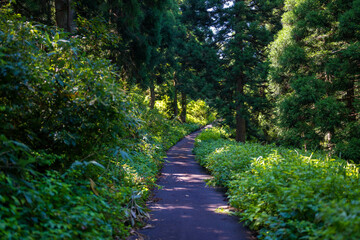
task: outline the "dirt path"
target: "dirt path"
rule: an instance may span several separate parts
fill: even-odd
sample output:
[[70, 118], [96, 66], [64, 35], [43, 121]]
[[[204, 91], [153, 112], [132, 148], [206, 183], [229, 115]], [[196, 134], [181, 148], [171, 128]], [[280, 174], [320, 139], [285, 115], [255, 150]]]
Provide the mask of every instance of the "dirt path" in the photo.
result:
[[139, 233], [147, 239], [156, 240], [168, 240], [172, 239], [181, 240], [190, 240], [194, 239], [201, 240], [231, 240], [254, 239], [249, 231], [238, 222], [237, 218], [221, 213], [217, 213], [216, 209], [221, 208], [228, 209], [224, 194], [221, 190], [205, 186], [204, 180], [211, 177], [204, 170], [195, 160], [192, 151], [194, 140], [200, 130], [186, 137], [168, 151], [162, 174], [157, 183], [164, 188], [155, 191], [154, 201], [148, 204], [151, 211], [151, 219], [149, 223], [150, 228], [140, 230]]

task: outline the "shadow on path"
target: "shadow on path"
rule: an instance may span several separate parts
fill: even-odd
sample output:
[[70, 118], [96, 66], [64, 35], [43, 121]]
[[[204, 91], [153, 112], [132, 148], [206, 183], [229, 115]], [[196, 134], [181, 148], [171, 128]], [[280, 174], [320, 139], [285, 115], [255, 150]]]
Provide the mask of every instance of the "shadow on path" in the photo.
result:
[[[196, 162], [192, 153], [194, 139], [201, 132], [198, 131], [189, 135], [179, 142], [168, 151], [166, 161], [162, 170], [162, 174], [157, 183], [163, 188], [154, 191], [154, 202], [149, 203], [148, 206], [151, 210], [151, 218], [148, 224], [151, 228], [139, 230], [139, 232], [145, 239], [156, 240], [191, 240], [195, 239], [204, 240], [232, 240], [255, 239], [249, 230], [244, 227], [235, 217], [220, 213], [215, 210], [220, 208], [227, 209], [228, 207], [223, 191], [220, 189], [206, 186], [204, 180], [209, 179], [211, 176], [207, 174], [203, 168]], [[130, 239], [143, 239], [133, 237]]]

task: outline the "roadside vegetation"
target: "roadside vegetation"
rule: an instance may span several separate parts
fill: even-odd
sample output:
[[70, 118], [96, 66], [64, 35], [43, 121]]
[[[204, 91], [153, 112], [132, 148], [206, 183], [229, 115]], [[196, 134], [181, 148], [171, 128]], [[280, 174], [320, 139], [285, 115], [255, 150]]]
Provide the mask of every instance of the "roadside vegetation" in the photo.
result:
[[71, 239], [78, 238], [123, 239], [147, 217], [144, 202], [155, 182], [165, 151], [185, 135], [219, 117], [227, 130], [217, 129], [204, 132], [197, 141], [196, 152], [200, 162], [214, 174], [214, 183], [228, 187], [231, 204], [238, 209], [238, 214], [266, 239], [355, 239], [359, 237], [359, 183], [360, 141], [360, 0], [159, 0], [155, 1], [49, 0], [0, 0], [0, 238], [11, 239]]
[[0, 10], [1, 83], [0, 130], [0, 235], [3, 239], [123, 239], [130, 234], [130, 229], [143, 221], [148, 215], [144, 204], [150, 189], [156, 187], [155, 180], [163, 161], [165, 151], [186, 135], [210, 121], [208, 106], [199, 100], [195, 103], [190, 102], [188, 109], [190, 120], [186, 123], [182, 123], [177, 119], [169, 119], [158, 108], [150, 109], [146, 97], [141, 90], [136, 88], [125, 88], [124, 82], [120, 80], [115, 66], [109, 61], [86, 52], [83, 48], [87, 43], [87, 39], [81, 35], [68, 39], [68, 34], [51, 27], [26, 21], [7, 7]]
[[236, 209], [235, 213], [243, 221], [253, 229], [259, 231], [259, 239], [360, 239], [359, 225], [360, 221], [360, 173], [358, 165], [353, 164], [341, 159], [319, 152], [312, 152], [269, 145], [263, 145], [255, 142], [239, 143], [228, 138], [227, 132], [224, 128], [216, 127], [202, 132], [196, 139], [194, 152], [199, 163], [209, 170], [214, 177], [209, 183], [226, 187], [230, 205]]

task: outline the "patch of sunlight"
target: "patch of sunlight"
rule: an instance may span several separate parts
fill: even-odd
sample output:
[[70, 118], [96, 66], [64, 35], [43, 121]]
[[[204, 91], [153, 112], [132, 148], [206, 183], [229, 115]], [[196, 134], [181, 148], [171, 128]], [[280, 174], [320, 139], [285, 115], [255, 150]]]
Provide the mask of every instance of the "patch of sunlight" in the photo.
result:
[[234, 213], [228, 206], [224, 207], [219, 207], [215, 209], [215, 211], [216, 213], [230, 215]]

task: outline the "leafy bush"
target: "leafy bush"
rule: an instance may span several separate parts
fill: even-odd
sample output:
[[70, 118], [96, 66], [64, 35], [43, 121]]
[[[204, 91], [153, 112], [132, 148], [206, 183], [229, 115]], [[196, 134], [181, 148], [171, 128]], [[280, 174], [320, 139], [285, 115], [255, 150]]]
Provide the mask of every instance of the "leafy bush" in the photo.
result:
[[332, 159], [325, 155], [318, 153], [311, 153], [298, 150], [292, 150], [271, 145], [262, 145], [255, 143], [240, 144], [233, 141], [216, 139], [198, 142], [195, 149], [199, 162], [212, 172], [216, 183], [227, 187], [231, 205], [238, 210], [237, 215], [254, 229], [259, 230], [259, 238], [264, 239], [359, 239], [360, 204], [358, 200], [360, 196], [360, 179], [358, 166], [339, 159]]
[[[161, 95], [161, 99], [155, 101], [155, 107], [164, 117], [170, 119], [172, 116], [173, 118], [174, 113], [172, 111], [172, 107], [173, 103], [172, 99], [167, 95], [165, 93], [162, 97]], [[180, 103], [178, 103], [178, 109], [180, 109]]]
[[[80, 35], [72, 36], [44, 25], [27, 22], [19, 16], [13, 14], [9, 8], [3, 7], [0, 11], [0, 171], [0, 235], [8, 239], [73, 239], [77, 238], [94, 239], [124, 239], [129, 233], [130, 228], [140, 224], [148, 215], [144, 205], [150, 189], [156, 186], [155, 177], [160, 169], [165, 151], [183, 137], [192, 131], [199, 128], [199, 124], [182, 124], [174, 120], [166, 120], [157, 110], [150, 111], [144, 103], [143, 94], [136, 89], [124, 90], [116, 68], [110, 61], [102, 58], [107, 52], [100, 53], [86, 47], [93, 38]], [[83, 28], [80, 33], [87, 34], [92, 32], [107, 33], [101, 20], [88, 21], [80, 18], [79, 27]], [[103, 36], [103, 44], [109, 44], [113, 39], [113, 34]], [[96, 46], [99, 51], [104, 48]]]
[[61, 155], [65, 154], [66, 158], [57, 164], [58, 169], [70, 166], [74, 158], [83, 158], [91, 154], [94, 146], [98, 146], [102, 143], [112, 142], [119, 138], [128, 138], [130, 133], [127, 125], [136, 124], [136, 119], [132, 118], [128, 113], [131, 108], [122, 89], [114, 68], [108, 60], [88, 56], [77, 47], [82, 45], [81, 36], [68, 39], [67, 34], [59, 32], [55, 29], [40, 25], [34, 25], [29, 22], [25, 22], [19, 16], [9, 14], [7, 9], [1, 9], [0, 32], [1, 51], [0, 60], [0, 76], [2, 80], [0, 90], [0, 120], [1, 124], [0, 131], [9, 139], [26, 144], [29, 148], [46, 151]]
[[57, 239], [94, 238], [95, 235], [101, 238], [122, 238], [128, 234], [130, 224], [125, 225], [126, 215], [126, 205], [132, 193], [130, 188], [104, 188], [97, 196], [90, 191], [89, 184], [77, 181], [75, 185], [73, 181], [66, 180], [54, 171], [50, 171], [40, 178], [35, 177], [25, 184], [8, 177], [4, 173], [0, 173], [1, 197], [0, 209], [2, 222], [0, 229], [1, 235], [8, 239], [27, 239], [46, 238]]
[[215, 128], [209, 128], [202, 131], [200, 135], [197, 136], [195, 143], [196, 144], [202, 141], [213, 140], [224, 139], [228, 139], [230, 134], [229, 134], [227, 129], [224, 127], [217, 127]]
[[[192, 100], [187, 104], [186, 122], [192, 124], [203, 126], [212, 122], [216, 120], [217, 112], [213, 109], [209, 107], [205, 101], [201, 100], [196, 101]], [[155, 103], [155, 107], [164, 117], [168, 118], [172, 118], [173, 116], [172, 108], [174, 103], [173, 103], [168, 95], [164, 95], [161, 100], [157, 100]], [[181, 106], [178, 101], [178, 108], [181, 112]]]
[[206, 103], [206, 102], [202, 100], [196, 100], [198, 101], [191, 100], [187, 105], [187, 122], [192, 123], [197, 123], [197, 124], [205, 126], [205, 125], [214, 121], [215, 121], [216, 117], [217, 114], [215, 110], [210, 108]]

